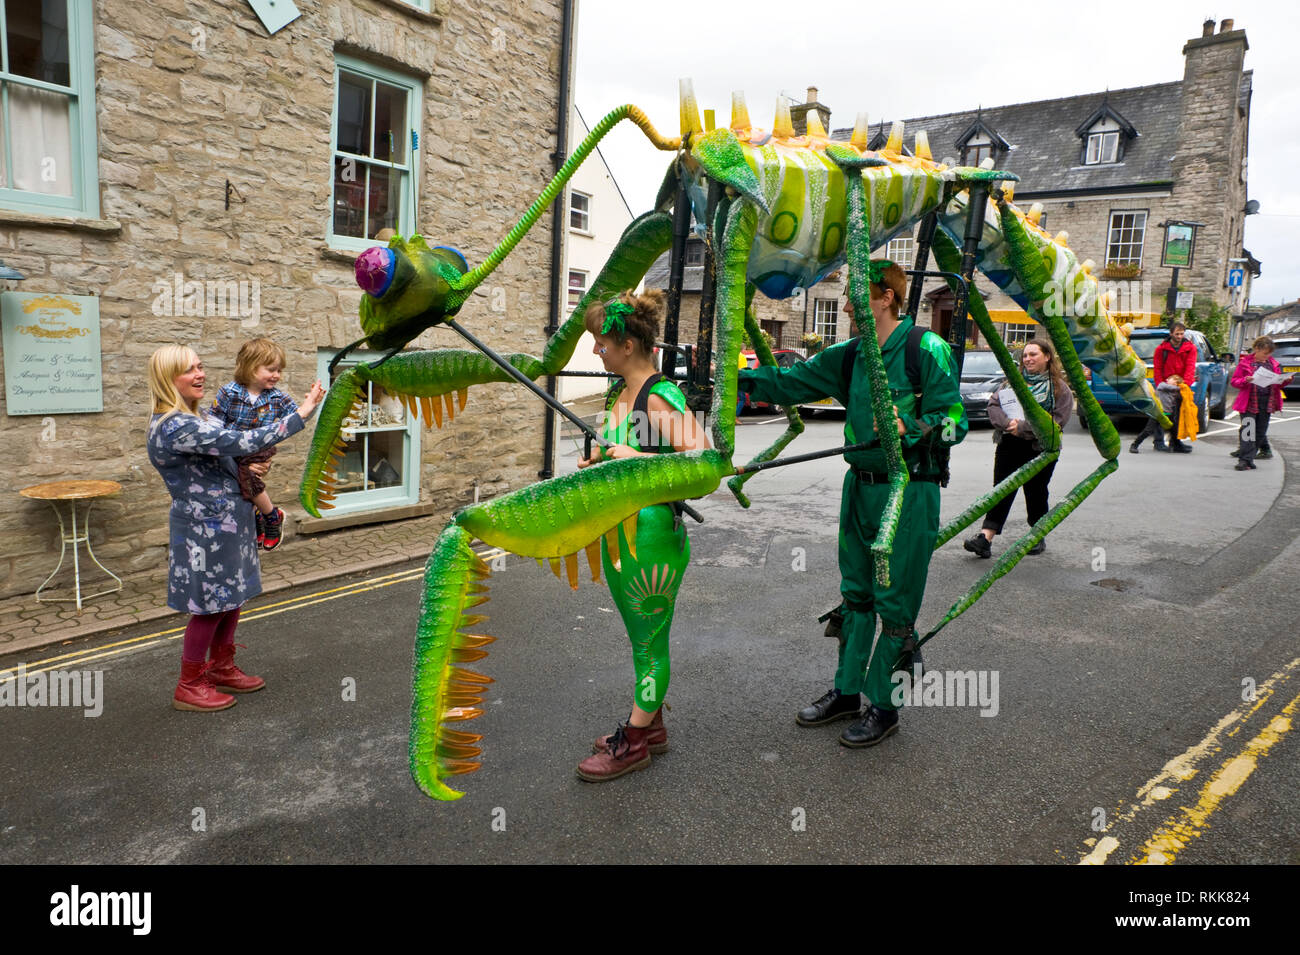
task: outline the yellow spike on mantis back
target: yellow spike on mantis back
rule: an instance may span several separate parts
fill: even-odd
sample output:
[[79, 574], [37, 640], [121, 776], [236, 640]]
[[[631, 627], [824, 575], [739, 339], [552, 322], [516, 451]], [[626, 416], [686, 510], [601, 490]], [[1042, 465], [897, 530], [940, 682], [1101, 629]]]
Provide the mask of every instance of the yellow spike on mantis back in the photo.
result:
[[732, 107], [731, 130], [739, 135], [743, 133], [748, 134], [752, 127], [743, 91], [732, 91]]
[[914, 154], [917, 158], [929, 161], [933, 160], [932, 155], [928, 141], [928, 134], [923, 129], [915, 134]]
[[700, 119], [698, 107], [691, 79], [682, 77], [679, 81], [680, 133], [683, 140], [700, 135], [703, 131]]
[[795, 135], [789, 105], [784, 97], [777, 97], [776, 106], [773, 124], [773, 136], [778, 139], [793, 139]]
[[883, 149], [883, 152], [895, 155], [902, 155], [904, 131], [904, 122], [895, 120], [892, 124], [890, 133], [887, 141]]
[[868, 149], [869, 139], [869, 121], [867, 112], [859, 112], [857, 115], [852, 135], [850, 141], [850, 145], [861, 151]]

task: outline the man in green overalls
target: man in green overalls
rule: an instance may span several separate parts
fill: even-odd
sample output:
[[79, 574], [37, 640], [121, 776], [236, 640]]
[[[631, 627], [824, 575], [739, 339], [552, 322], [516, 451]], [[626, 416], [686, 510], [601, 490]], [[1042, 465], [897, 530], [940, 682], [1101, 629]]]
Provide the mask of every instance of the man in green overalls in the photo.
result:
[[[909, 476], [890, 562], [890, 588], [875, 582], [870, 548], [877, 534], [890, 489], [885, 456], [880, 444], [844, 455], [849, 465], [842, 492], [839, 544], [843, 625], [834, 688], [795, 716], [801, 726], [816, 726], [853, 716], [859, 717], [840, 737], [841, 744], [852, 747], [873, 746], [897, 731], [898, 717], [891, 672], [907, 638], [916, 636], [915, 627], [939, 524], [941, 474], [946, 470], [946, 448], [962, 441], [969, 428], [961, 400], [958, 371], [947, 342], [930, 331], [912, 339], [914, 381], [909, 376], [907, 354], [914, 321], [898, 311], [906, 293], [906, 273], [892, 262], [871, 262], [870, 302], [896, 415], [886, 426], [897, 427]], [[786, 369], [767, 366], [740, 372], [740, 387], [756, 399], [789, 406], [834, 396], [846, 407], [845, 440], [848, 445], [870, 440], [875, 431], [869, 382], [864, 363], [853, 340], [827, 348], [809, 360]], [[868, 706], [860, 711], [859, 693], [867, 692]], [[883, 626], [876, 640], [876, 617]]]

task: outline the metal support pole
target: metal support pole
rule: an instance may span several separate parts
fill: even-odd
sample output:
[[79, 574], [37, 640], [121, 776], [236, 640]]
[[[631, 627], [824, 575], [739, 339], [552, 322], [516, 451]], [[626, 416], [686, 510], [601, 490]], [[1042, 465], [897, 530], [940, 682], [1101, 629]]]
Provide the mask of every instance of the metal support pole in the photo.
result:
[[769, 461], [757, 462], [735, 467], [735, 474], [740, 475], [793, 464], [806, 462], [868, 449], [877, 446], [874, 442], [865, 442], [826, 450], [778, 458]]
[[706, 245], [699, 314], [695, 367], [691, 372], [691, 382], [690, 395], [697, 400], [691, 404], [699, 410], [711, 404], [711, 396], [709, 364], [715, 354], [713, 344], [716, 301], [716, 264], [714, 244], [713, 224], [723, 192], [722, 184], [710, 179], [707, 200], [706, 215], [710, 240]]
[[[552, 157], [557, 174], [567, 160], [569, 115], [572, 100], [571, 95], [572, 57], [575, 12], [573, 0], [565, 0], [562, 6], [559, 97], [557, 107], [557, 127], [556, 150]], [[561, 269], [564, 258], [567, 218], [565, 211], [566, 191], [561, 189], [552, 206], [551, 253], [551, 284], [548, 322], [546, 326], [547, 341], [553, 338], [559, 328], [561, 303], [567, 295], [567, 281], [562, 282]], [[555, 423], [548, 407], [543, 417], [543, 436], [542, 465], [537, 477], [544, 480], [553, 476]], [[546, 379], [546, 390], [553, 398], [556, 393], [556, 377], [548, 375]]]
[[[928, 267], [934, 233], [937, 226], [937, 212], [931, 212], [923, 218], [918, 235], [916, 253], [911, 269], [923, 273]], [[915, 320], [919, 310], [923, 287], [923, 282], [919, 280], [921, 276], [915, 276], [910, 288], [905, 313]]]
[[673, 210], [673, 236], [670, 254], [669, 277], [665, 314], [664, 333], [665, 342], [670, 346], [664, 353], [664, 363], [661, 370], [670, 377], [674, 377], [679, 339], [679, 321], [685, 260], [685, 249], [690, 230], [691, 213], [689, 199], [684, 179], [680, 179]]
[[1167, 291], [1166, 300], [1166, 311], [1171, 317], [1171, 321], [1176, 312], [1178, 285], [1178, 280], [1180, 271], [1180, 267], [1172, 267], [1172, 273], [1170, 285]]
[[970, 284], [973, 280], [979, 242], [982, 236], [989, 190], [989, 185], [977, 182], [970, 187], [969, 204], [960, 271], [964, 282], [957, 290], [949, 341], [957, 366], [959, 376], [964, 362]]
[[556, 399], [538, 386], [522, 372], [513, 366], [508, 361], [453, 320], [447, 320], [445, 324], [457, 332], [517, 381], [522, 384], [543, 400], [548, 406], [563, 416], [602, 447], [609, 447], [611, 443], [600, 437], [595, 430]]

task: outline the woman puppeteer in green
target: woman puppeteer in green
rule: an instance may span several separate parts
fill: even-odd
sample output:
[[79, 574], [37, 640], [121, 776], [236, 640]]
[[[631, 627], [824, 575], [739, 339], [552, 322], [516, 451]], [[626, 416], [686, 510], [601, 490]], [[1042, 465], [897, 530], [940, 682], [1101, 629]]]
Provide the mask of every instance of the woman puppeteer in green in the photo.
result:
[[[897, 706], [892, 697], [892, 668], [908, 637], [916, 637], [914, 625], [923, 598], [930, 559], [938, 530], [941, 479], [946, 482], [946, 448], [961, 441], [969, 429], [961, 399], [957, 370], [947, 343], [932, 331], [913, 332], [913, 318], [898, 313], [906, 292], [906, 273], [892, 262], [877, 260], [869, 264], [869, 300], [896, 416], [887, 426], [897, 427], [909, 476], [889, 567], [891, 587], [882, 587], [875, 581], [870, 553], [890, 491], [884, 452], [879, 444], [844, 455], [849, 467], [844, 479], [840, 517], [839, 552], [843, 622], [833, 689], [796, 714], [798, 725], [816, 726], [855, 716], [859, 717], [840, 737], [841, 744], [852, 747], [873, 746], [898, 730]], [[788, 406], [834, 396], [846, 407], [845, 443], [855, 445], [876, 432], [866, 362], [855, 338], [786, 369], [767, 366], [739, 372], [739, 388], [759, 400]], [[859, 694], [865, 690], [868, 706], [860, 711]], [[875, 641], [877, 616], [882, 624], [879, 640]], [[914, 355], [909, 375], [908, 348]], [[852, 317], [851, 302], [843, 310]]]
[[[597, 739], [592, 754], [577, 767], [578, 777], [591, 782], [604, 782], [649, 765], [652, 754], [668, 750], [661, 709], [670, 676], [668, 640], [676, 598], [691, 551], [686, 533], [672, 506], [661, 503], [638, 512], [635, 547], [629, 548], [621, 525], [619, 529], [619, 553], [612, 559], [604, 537], [601, 542], [602, 568], [631, 641], [636, 679], [631, 715], [614, 733]], [[635, 296], [626, 292], [607, 304], [593, 304], [585, 314], [585, 325], [595, 338], [594, 353], [600, 357], [607, 371], [620, 377], [610, 389], [602, 435], [613, 446], [594, 449], [592, 457], [579, 461], [579, 467], [598, 466], [601, 461], [675, 451], [703, 450], [709, 447], [707, 438], [692, 415], [678, 386], [657, 373], [653, 359], [664, 295], [657, 291]]]

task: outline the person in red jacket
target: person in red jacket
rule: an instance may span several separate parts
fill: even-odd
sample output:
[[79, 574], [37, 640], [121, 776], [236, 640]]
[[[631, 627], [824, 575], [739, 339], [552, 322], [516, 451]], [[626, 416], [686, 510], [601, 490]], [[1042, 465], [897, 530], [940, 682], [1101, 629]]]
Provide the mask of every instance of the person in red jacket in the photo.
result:
[[1167, 412], [1176, 425], [1169, 443], [1166, 447], [1163, 433], [1154, 419], [1148, 419], [1144, 429], [1130, 446], [1131, 453], [1138, 453], [1142, 441], [1149, 435], [1153, 436], [1155, 450], [1163, 452], [1190, 453], [1192, 449], [1177, 438], [1176, 424], [1180, 412], [1181, 398], [1179, 386], [1184, 383], [1191, 387], [1195, 386], [1197, 350], [1195, 343], [1186, 337], [1186, 325], [1180, 322], [1172, 324], [1169, 338], [1157, 346], [1153, 359], [1154, 377], [1155, 384]]

